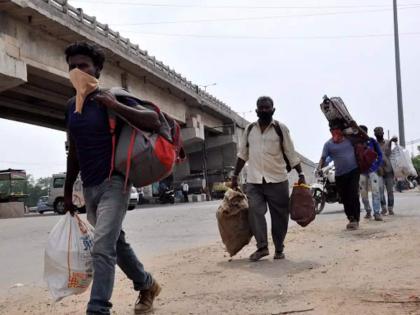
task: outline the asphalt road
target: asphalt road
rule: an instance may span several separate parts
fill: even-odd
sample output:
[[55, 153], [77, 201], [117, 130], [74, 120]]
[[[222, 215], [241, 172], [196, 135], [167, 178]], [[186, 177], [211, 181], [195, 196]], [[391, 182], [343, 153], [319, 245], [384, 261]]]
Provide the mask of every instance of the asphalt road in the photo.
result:
[[[199, 203], [181, 204], [167, 206], [156, 206], [145, 208], [139, 208], [128, 212], [124, 225], [127, 238], [140, 258], [147, 258], [171, 251], [204, 245], [218, 241], [219, 237], [215, 214], [220, 201]], [[14, 219], [0, 219], [0, 294], [17, 284], [30, 285], [42, 285], [44, 247], [49, 232], [62, 216], [43, 214]], [[420, 217], [420, 194], [416, 192], [396, 194], [396, 214], [415, 211]], [[338, 204], [328, 205], [323, 213], [316, 220], [326, 220], [335, 219], [339, 216], [344, 216], [342, 206]]]

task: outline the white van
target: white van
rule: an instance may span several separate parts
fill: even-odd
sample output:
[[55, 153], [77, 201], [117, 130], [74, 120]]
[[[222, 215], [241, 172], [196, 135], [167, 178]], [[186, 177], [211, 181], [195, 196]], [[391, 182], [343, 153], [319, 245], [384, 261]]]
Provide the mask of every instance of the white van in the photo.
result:
[[[60, 173], [58, 174], [53, 174], [51, 183], [49, 189], [48, 200], [47, 204], [53, 208], [56, 213], [60, 214], [64, 214], [65, 211], [64, 206], [64, 185], [65, 181], [66, 173]], [[78, 209], [80, 213], [85, 213], [85, 201], [83, 195], [83, 189], [82, 182], [79, 175], [73, 186], [73, 203]], [[139, 201], [139, 195], [136, 189], [134, 187], [131, 189], [128, 210], [134, 209], [137, 205]]]

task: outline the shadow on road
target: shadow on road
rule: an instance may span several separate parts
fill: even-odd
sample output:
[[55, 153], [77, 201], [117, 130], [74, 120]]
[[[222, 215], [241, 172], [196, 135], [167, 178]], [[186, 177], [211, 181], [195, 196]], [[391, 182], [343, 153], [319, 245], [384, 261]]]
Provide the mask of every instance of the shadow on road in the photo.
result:
[[344, 209], [340, 209], [342, 210], [338, 210], [328, 211], [328, 210], [324, 212], [322, 212], [319, 214], [317, 215], [331, 215], [335, 214], [344, 213]]
[[321, 266], [319, 263], [312, 261], [307, 260], [298, 262], [287, 259], [281, 260], [273, 260], [271, 256], [269, 258], [261, 260], [257, 262], [251, 262], [248, 258], [244, 258], [235, 260], [219, 262], [218, 265], [223, 268], [238, 269], [242, 269], [249, 272], [258, 273], [270, 277], [279, 277], [285, 274], [291, 274], [291, 275], [318, 268]]

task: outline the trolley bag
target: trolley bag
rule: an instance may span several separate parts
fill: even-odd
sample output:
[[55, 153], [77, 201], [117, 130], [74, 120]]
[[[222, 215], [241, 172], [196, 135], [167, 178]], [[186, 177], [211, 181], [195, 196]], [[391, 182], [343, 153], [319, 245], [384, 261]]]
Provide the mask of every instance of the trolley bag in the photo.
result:
[[321, 104], [320, 103], [321, 110], [330, 124], [333, 123], [340, 123], [343, 127], [344, 130], [350, 128], [348, 132], [352, 134], [351, 123], [353, 119], [348, 110], [343, 100], [339, 97], [333, 97], [329, 98], [325, 95]]

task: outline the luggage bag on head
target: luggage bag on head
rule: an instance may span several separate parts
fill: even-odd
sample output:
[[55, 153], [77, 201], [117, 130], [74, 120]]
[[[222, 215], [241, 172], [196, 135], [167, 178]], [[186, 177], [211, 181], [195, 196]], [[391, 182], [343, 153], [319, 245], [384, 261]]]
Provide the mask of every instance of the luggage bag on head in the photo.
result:
[[337, 123], [341, 125], [348, 133], [352, 133], [351, 123], [353, 119], [348, 110], [343, 100], [339, 97], [332, 97], [330, 98], [325, 95], [323, 98], [323, 102], [320, 105], [321, 110], [330, 124], [330, 126]]

